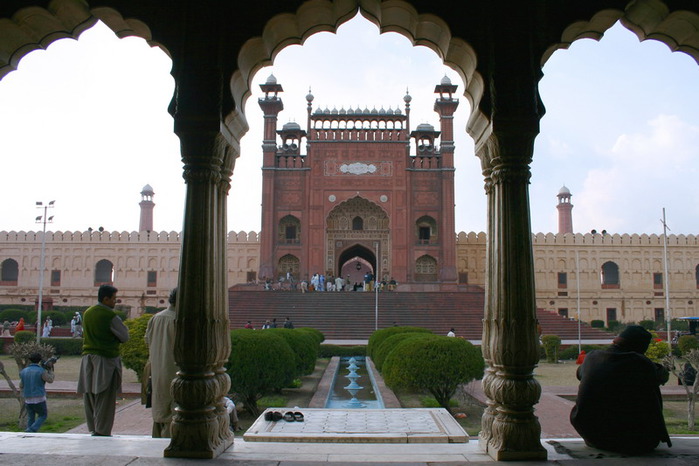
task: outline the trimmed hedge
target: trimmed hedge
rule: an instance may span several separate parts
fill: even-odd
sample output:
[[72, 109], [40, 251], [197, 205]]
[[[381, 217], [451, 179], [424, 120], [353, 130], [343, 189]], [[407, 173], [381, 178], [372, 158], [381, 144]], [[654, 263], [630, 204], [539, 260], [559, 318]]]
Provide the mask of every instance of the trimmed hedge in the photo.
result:
[[42, 338], [40, 342], [52, 345], [55, 349], [55, 353], [62, 356], [73, 355], [82, 355], [82, 348], [83, 338]]
[[324, 340], [325, 342], [325, 337], [323, 333], [320, 331], [314, 328], [308, 327], [303, 327], [295, 329], [298, 330], [303, 331], [311, 333], [315, 337], [318, 342], [319, 346]]
[[319, 354], [319, 358], [330, 358], [336, 356], [342, 357], [359, 356], [366, 356], [367, 351], [367, 346], [363, 345], [357, 346], [342, 346], [330, 344], [324, 344], [320, 345]]
[[384, 362], [382, 374], [386, 383], [392, 388], [402, 388], [422, 390], [428, 391], [442, 407], [451, 411], [450, 400], [459, 385], [482, 378], [484, 372], [485, 364], [480, 349], [464, 339], [433, 335], [419, 338], [408, 338], [397, 344], [388, 356]]
[[[577, 345], [572, 345], [560, 351], [558, 356], [560, 360], [576, 360], [579, 353]], [[585, 344], [581, 346], [581, 350], [585, 351], [588, 355], [591, 351], [596, 350], [604, 349], [608, 347], [608, 345], [593, 345]]]
[[419, 327], [390, 327], [373, 332], [368, 341], [367, 350], [367, 355], [373, 359], [374, 359], [374, 353], [378, 347], [384, 340], [393, 335], [400, 333], [415, 333], [419, 332], [426, 333], [432, 333], [430, 330]]
[[371, 358], [374, 363], [377, 370], [381, 371], [386, 358], [395, 348], [398, 344], [407, 339], [436, 336], [432, 333], [418, 332], [409, 332], [407, 333], [398, 333], [390, 336], [384, 340], [375, 348], [373, 357]]
[[298, 329], [275, 328], [266, 330], [271, 333], [280, 335], [289, 345], [295, 354], [295, 364], [296, 368], [295, 375], [297, 376], [313, 374], [320, 344], [317, 339], [317, 335], [310, 332]]
[[279, 332], [263, 331], [251, 331], [247, 329], [237, 329], [230, 332], [231, 344], [231, 350], [227, 366], [227, 371], [231, 380], [231, 390], [239, 395], [248, 411], [254, 416], [258, 416], [260, 411], [256, 402], [263, 396], [273, 391], [289, 385], [296, 378], [295, 353]]
[[592, 320], [590, 324], [592, 328], [604, 328], [604, 321], [602, 320]]
[[14, 337], [14, 341], [19, 344], [26, 343], [36, 340], [36, 334], [32, 331], [23, 330], [15, 333]]

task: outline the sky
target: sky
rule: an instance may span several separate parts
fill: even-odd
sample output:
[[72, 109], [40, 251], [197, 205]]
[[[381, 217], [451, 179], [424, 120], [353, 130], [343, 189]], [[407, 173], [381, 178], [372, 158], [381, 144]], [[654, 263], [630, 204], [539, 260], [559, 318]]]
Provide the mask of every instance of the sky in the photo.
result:
[[[102, 227], [109, 231], [137, 231], [141, 190], [148, 183], [155, 192], [154, 230], [181, 232], [185, 194], [178, 140], [167, 108], [174, 88], [170, 60], [163, 51], [139, 38], [119, 39], [100, 22], [76, 40], [57, 40], [45, 50], [32, 52], [21, 61], [17, 70], [0, 80], [0, 198], [0, 231], [37, 231], [44, 227], [34, 219], [44, 213], [34, 203], [56, 200], [50, 231], [79, 231]], [[569, 49], [556, 51], [544, 66], [539, 89], [547, 111], [535, 144], [530, 191], [532, 232], [557, 232], [556, 195], [564, 184], [573, 193], [573, 226], [576, 233], [606, 230], [611, 233], [662, 233], [662, 211], [665, 207], [670, 234], [699, 234], [699, 192], [696, 188], [699, 163], [699, 68], [693, 59], [656, 41], [641, 42], [618, 23], [599, 42], [588, 39], [576, 41]], [[291, 120], [306, 125], [306, 94], [312, 89], [314, 108], [404, 108], [403, 98], [407, 89], [411, 95], [411, 126], [426, 122], [438, 127], [433, 90], [446, 74], [457, 87], [461, 102], [455, 117], [456, 231], [486, 231], [486, 202], [480, 165], [465, 129], [470, 107], [460, 78], [426, 47], [413, 47], [406, 38], [396, 33], [379, 34], [377, 27], [359, 17], [341, 26], [337, 34], [317, 33], [301, 45], [288, 46], [277, 55], [273, 66], [262, 69], [254, 78], [253, 95], [245, 104], [249, 127], [235, 166], [229, 198], [228, 227], [230, 231], [260, 231], [262, 114], [257, 103], [260, 85], [273, 73], [283, 88], [284, 111], [279, 114], [279, 126]]]

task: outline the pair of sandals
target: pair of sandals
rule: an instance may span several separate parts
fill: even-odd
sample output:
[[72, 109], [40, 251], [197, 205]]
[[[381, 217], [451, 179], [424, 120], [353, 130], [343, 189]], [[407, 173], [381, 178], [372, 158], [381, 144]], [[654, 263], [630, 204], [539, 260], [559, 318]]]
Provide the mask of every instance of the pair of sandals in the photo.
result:
[[283, 419], [284, 421], [289, 422], [304, 422], [304, 415], [300, 412], [293, 412], [289, 411], [282, 415], [282, 413], [278, 411], [269, 411], [265, 413], [264, 418], [266, 421], [270, 421], [275, 422]]

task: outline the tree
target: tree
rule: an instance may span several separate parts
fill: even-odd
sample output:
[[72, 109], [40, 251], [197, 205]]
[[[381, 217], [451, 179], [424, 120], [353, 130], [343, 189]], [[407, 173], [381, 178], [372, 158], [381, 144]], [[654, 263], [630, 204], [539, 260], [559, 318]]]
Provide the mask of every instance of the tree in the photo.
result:
[[372, 360], [374, 356], [374, 352], [378, 348], [385, 339], [395, 334], [402, 333], [413, 333], [417, 332], [428, 333], [432, 333], [430, 330], [419, 327], [389, 327], [373, 332], [368, 341], [367, 350], [367, 354]]
[[297, 375], [295, 361], [295, 354], [285, 339], [271, 331], [252, 331], [245, 329], [238, 329], [230, 332], [231, 344], [231, 350], [227, 366], [227, 372], [231, 379], [231, 390], [239, 395], [248, 411], [254, 416], [259, 416], [257, 401], [266, 394], [275, 390], [289, 385]]
[[699, 394], [699, 359], [699, 349], [692, 349], [681, 358], [679, 358], [671, 354], [664, 357], [663, 364], [670, 372], [678, 378], [681, 384], [685, 388], [687, 399], [688, 429], [695, 430], [695, 406], [697, 398]]
[[436, 336], [428, 338], [409, 338], [399, 343], [385, 359], [382, 374], [386, 383], [393, 388], [402, 388], [424, 390], [432, 394], [441, 406], [450, 411], [449, 402], [459, 385], [467, 383], [472, 380], [482, 378], [485, 366], [484, 360], [479, 349], [465, 339]]
[[139, 381], [141, 381], [144, 369], [149, 357], [149, 350], [145, 340], [145, 335], [148, 323], [153, 314], [145, 314], [140, 317], [124, 321], [124, 323], [129, 330], [129, 340], [120, 345], [120, 353], [123, 365], [127, 368], [134, 370], [136, 373]]
[[547, 362], [552, 363], [558, 363], [558, 355], [561, 343], [561, 338], [556, 335], [544, 335], [540, 338], [545, 351]]
[[[8, 350], [15, 360], [18, 367], [18, 373], [30, 364], [29, 358], [30, 354], [39, 353], [44, 361], [54, 355], [55, 349], [50, 345], [42, 344], [38, 344], [34, 341], [30, 341], [25, 343], [14, 343], [9, 346]], [[19, 403], [19, 408], [18, 423], [21, 430], [26, 429], [27, 423], [27, 416], [24, 397], [22, 392], [16, 388], [13, 382], [4, 370], [4, 364], [0, 363], [0, 373], [6, 380], [9, 386]]]

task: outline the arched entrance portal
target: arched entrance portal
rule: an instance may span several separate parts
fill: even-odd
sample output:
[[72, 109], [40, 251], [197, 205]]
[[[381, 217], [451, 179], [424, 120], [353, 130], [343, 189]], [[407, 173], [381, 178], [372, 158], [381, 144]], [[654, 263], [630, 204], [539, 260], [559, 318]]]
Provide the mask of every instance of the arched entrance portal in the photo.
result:
[[348, 285], [352, 285], [356, 283], [362, 283], [364, 275], [368, 272], [375, 274], [376, 266], [376, 257], [375, 253], [366, 247], [356, 244], [341, 252], [338, 262], [338, 271], [341, 277], [343, 277]]
[[389, 218], [387, 214], [380, 206], [360, 196], [356, 196], [338, 205], [327, 216], [327, 228], [328, 248], [326, 270], [330, 273], [341, 273], [346, 280], [350, 274], [349, 283], [361, 282], [367, 272], [383, 277], [390, 272], [390, 239]]

